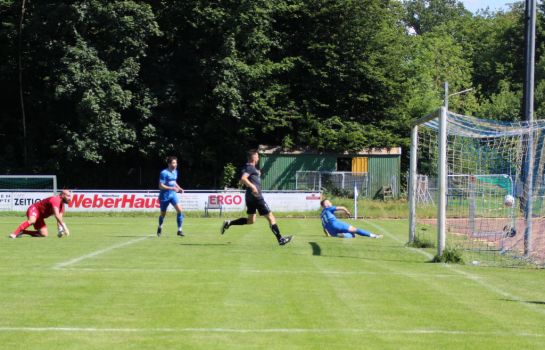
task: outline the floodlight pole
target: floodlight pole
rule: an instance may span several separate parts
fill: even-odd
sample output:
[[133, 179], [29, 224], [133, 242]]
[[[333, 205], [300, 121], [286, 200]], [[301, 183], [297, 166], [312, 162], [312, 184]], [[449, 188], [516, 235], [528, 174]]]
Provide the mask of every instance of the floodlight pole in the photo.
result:
[[533, 186], [534, 158], [533, 121], [534, 119], [534, 81], [535, 59], [536, 11], [536, 0], [526, 0], [526, 5], [525, 9], [526, 43], [525, 58], [526, 64], [525, 87], [525, 116], [529, 128], [527, 144], [525, 180], [524, 197], [526, 199], [525, 218], [526, 227], [524, 234], [524, 254], [527, 258], [532, 250], [531, 240], [532, 230], [532, 223], [533, 201], [532, 202]]

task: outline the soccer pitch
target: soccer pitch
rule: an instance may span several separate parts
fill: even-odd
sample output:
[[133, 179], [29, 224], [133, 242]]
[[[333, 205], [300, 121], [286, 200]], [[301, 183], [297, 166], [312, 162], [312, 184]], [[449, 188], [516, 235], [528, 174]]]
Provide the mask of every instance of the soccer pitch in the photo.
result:
[[[319, 219], [278, 219], [282, 234], [295, 234], [294, 242], [282, 247], [277, 245], [264, 219], [251, 226], [231, 227], [223, 237], [219, 233], [221, 219], [185, 218], [183, 239], [175, 236], [175, 216], [168, 215], [161, 238], [155, 237], [156, 217], [66, 217], [72, 236], [60, 240], [53, 235], [46, 239], [24, 238], [12, 240], [6, 237], [24, 218], [0, 216], [0, 345], [0, 349], [369, 349], [543, 349], [545, 341], [545, 270], [488, 268], [467, 265], [428, 264], [434, 251], [406, 248], [407, 222], [395, 220], [358, 221], [357, 225], [385, 236], [382, 240], [361, 238], [346, 240], [324, 237]], [[50, 230], [55, 227], [53, 220], [47, 220]]]

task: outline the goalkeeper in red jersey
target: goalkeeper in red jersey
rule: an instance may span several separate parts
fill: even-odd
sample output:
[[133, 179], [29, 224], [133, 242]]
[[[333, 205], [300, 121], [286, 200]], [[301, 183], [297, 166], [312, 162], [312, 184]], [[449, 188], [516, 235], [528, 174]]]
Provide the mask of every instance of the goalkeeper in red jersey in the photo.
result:
[[[9, 237], [12, 238], [16, 238], [24, 234], [34, 237], [48, 237], [48, 231], [44, 220], [54, 214], [59, 230], [59, 237], [68, 236], [69, 232], [67, 227], [63, 220], [64, 208], [64, 204], [69, 204], [71, 199], [71, 191], [67, 190], [62, 190], [59, 195], [46, 198], [31, 205], [26, 211], [27, 220], [20, 224], [16, 229]], [[36, 230], [26, 230], [31, 224]]]

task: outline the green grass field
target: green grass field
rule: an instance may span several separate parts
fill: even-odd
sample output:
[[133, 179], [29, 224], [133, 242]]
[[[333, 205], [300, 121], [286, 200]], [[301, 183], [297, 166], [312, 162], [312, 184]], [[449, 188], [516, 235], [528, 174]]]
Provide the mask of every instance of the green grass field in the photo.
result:
[[[253, 226], [233, 227], [223, 236], [219, 235], [220, 219], [187, 218], [184, 226], [185, 238], [175, 237], [175, 218], [171, 213], [166, 219], [163, 237], [159, 239], [154, 236], [156, 219], [151, 217], [67, 217], [72, 235], [64, 240], [51, 236], [45, 239], [27, 238], [12, 240], [6, 237], [24, 218], [20, 216], [0, 216], [0, 349], [372, 349], [543, 349], [545, 345], [545, 271], [536, 269], [511, 269], [429, 263], [434, 250], [425, 251], [406, 247], [407, 222], [402, 220], [370, 220], [356, 224], [385, 236], [383, 240], [360, 238], [346, 240], [323, 237], [318, 219], [278, 219], [283, 234], [295, 234], [295, 241], [284, 247], [277, 246], [263, 218]], [[49, 220], [50, 230], [56, 226]]]

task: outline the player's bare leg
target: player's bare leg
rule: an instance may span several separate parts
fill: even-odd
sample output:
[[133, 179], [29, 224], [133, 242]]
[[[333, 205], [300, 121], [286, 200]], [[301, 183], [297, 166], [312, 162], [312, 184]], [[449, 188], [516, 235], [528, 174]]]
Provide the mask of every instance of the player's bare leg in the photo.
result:
[[[41, 235], [41, 237], [48, 237], [48, 232], [47, 227], [43, 227], [38, 230], [39, 235]], [[36, 237], [38, 237], [37, 235]]]

